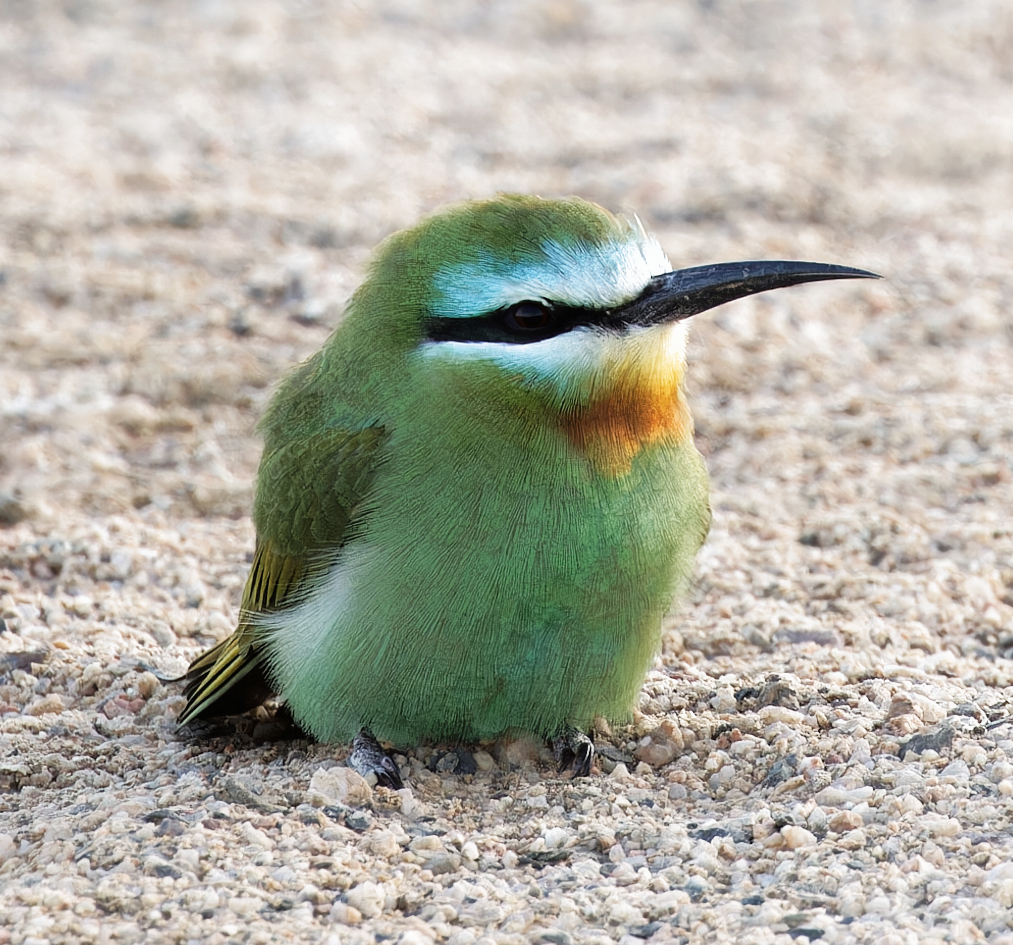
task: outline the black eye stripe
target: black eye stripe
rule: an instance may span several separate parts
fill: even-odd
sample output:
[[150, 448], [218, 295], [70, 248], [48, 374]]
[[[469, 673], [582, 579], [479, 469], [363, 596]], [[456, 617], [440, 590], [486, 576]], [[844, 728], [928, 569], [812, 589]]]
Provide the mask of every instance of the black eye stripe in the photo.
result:
[[518, 344], [531, 343], [553, 337], [583, 326], [604, 324], [609, 316], [608, 312], [596, 309], [568, 306], [542, 300], [524, 300], [506, 308], [482, 315], [467, 317], [452, 317], [430, 316], [426, 325], [426, 338], [432, 341], [482, 342], [487, 341]]

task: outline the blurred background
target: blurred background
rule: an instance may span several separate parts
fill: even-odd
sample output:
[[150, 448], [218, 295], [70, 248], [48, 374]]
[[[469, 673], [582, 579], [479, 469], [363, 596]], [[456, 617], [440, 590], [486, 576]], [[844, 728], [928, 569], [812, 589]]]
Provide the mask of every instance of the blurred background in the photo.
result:
[[[893, 612], [930, 651], [970, 639], [998, 646], [1010, 623], [1011, 305], [1013, 298], [1013, 9], [1006, 0], [825, 0], [422, 2], [7, 0], [0, 5], [0, 538], [0, 609], [13, 629], [77, 628], [71, 617], [98, 621], [88, 646], [123, 648], [112, 621], [135, 626], [134, 646], [172, 645], [180, 634], [210, 640], [230, 626], [252, 541], [248, 516], [260, 447], [253, 428], [278, 377], [325, 341], [377, 241], [443, 203], [508, 191], [582, 195], [617, 211], [637, 213], [679, 266], [744, 258], [807, 258], [871, 268], [886, 275], [883, 283], [813, 286], [742, 301], [695, 320], [689, 386], [701, 444], [714, 476], [715, 529], [683, 634], [707, 655], [770, 641], [788, 617], [760, 599], [823, 574], [906, 573]], [[862, 614], [835, 612], [846, 640], [868, 639], [881, 617], [861, 584]], [[788, 622], [830, 618], [811, 599]]]

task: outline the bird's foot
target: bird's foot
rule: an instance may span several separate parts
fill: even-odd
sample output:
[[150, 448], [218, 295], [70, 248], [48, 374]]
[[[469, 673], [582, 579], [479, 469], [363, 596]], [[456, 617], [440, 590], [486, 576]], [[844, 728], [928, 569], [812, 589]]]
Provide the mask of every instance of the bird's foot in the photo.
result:
[[559, 766], [558, 770], [562, 771], [567, 765], [572, 764], [572, 774], [573, 778], [590, 776], [591, 768], [595, 753], [595, 745], [588, 735], [572, 726], [567, 725], [562, 728], [552, 740], [553, 754]]
[[374, 775], [378, 785], [395, 790], [403, 789], [403, 783], [397, 766], [368, 729], [362, 728], [353, 740], [351, 752], [347, 760], [348, 766], [367, 779], [370, 774]]

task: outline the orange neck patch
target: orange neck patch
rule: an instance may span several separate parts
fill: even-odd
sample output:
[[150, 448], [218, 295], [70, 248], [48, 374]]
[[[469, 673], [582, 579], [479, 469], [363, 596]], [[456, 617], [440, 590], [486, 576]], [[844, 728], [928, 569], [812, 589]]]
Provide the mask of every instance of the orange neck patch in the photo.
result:
[[572, 446], [584, 454], [601, 473], [616, 477], [628, 473], [634, 459], [645, 447], [662, 440], [680, 441], [692, 433], [692, 421], [681, 391], [682, 371], [670, 370], [650, 378], [650, 372], [627, 374], [619, 378], [618, 382], [596, 393], [589, 403], [564, 414], [560, 419], [560, 427]]

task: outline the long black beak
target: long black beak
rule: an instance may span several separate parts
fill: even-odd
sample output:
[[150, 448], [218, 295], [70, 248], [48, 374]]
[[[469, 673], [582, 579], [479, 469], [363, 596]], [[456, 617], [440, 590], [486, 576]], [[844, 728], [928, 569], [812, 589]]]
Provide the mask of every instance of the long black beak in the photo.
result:
[[816, 281], [862, 278], [879, 279], [879, 275], [862, 269], [823, 263], [787, 261], [746, 261], [700, 266], [677, 270], [654, 277], [638, 297], [611, 312], [613, 324], [626, 326], [639, 325], [645, 326], [684, 319], [736, 299], [770, 290]]

